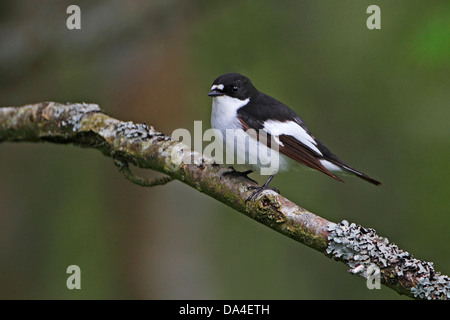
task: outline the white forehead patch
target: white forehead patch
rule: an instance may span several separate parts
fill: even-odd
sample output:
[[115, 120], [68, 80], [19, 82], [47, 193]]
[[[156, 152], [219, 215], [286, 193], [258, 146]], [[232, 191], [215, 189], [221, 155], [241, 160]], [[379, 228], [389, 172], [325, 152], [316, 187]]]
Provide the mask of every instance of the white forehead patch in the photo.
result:
[[223, 84], [219, 84], [217, 85], [213, 85], [211, 88], [211, 90], [216, 90], [214, 89], [222, 90], [224, 89], [224, 85]]

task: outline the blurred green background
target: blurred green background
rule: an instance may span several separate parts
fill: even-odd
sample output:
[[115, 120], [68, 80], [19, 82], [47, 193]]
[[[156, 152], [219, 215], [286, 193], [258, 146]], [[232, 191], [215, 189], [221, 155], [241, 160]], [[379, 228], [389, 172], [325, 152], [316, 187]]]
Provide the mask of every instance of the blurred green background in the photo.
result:
[[[232, 70], [249, 76], [257, 88], [281, 100], [298, 112], [316, 136], [348, 163], [383, 182], [378, 188], [358, 179], [347, 178], [343, 185], [320, 173], [302, 169], [294, 173], [277, 175], [273, 183], [285, 196], [313, 212], [335, 222], [345, 219], [372, 228], [421, 260], [433, 261], [437, 270], [450, 274], [450, 186], [450, 1], [398, 1], [186, 1], [180, 0], [124, 1], [0, 1], [0, 107], [45, 101], [98, 103], [108, 114], [120, 119], [146, 123], [167, 134], [178, 128], [192, 129], [194, 120], [204, 120], [204, 129], [208, 128], [211, 100], [206, 95], [215, 77]], [[134, 185], [122, 177], [112, 162], [97, 151], [51, 144], [7, 143], [0, 144], [0, 299], [404, 299], [390, 289], [368, 290], [363, 279], [347, 273], [345, 266], [258, 223], [177, 181], [161, 187], [147, 189]], [[81, 9], [81, 30], [66, 29], [66, 7], [77, 3]], [[73, 263], [81, 268], [81, 290], [66, 289], [66, 268]], [[381, 6], [381, 30], [368, 30], [366, 8], [373, 3]], [[140, 170], [140, 174], [153, 178], [162, 174]]]

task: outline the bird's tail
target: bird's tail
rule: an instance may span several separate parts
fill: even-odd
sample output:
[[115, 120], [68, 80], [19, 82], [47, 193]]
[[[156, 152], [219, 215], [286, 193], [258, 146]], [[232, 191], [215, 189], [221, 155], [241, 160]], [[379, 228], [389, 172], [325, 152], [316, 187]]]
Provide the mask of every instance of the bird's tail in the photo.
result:
[[378, 186], [382, 183], [378, 181], [359, 171], [346, 165], [340, 165], [341, 168], [346, 171], [353, 174], [366, 181], [373, 184]]
[[[316, 143], [317, 143], [319, 148], [323, 155], [323, 160], [324, 160], [332, 165], [337, 166], [338, 171], [341, 171], [338, 169], [340, 169], [345, 172], [348, 173], [355, 175], [360, 178], [368, 182], [378, 186], [382, 183], [378, 181], [359, 171], [349, 166], [341, 160], [335, 155], [322, 143], [316, 139]], [[329, 169], [333, 170], [333, 168]]]

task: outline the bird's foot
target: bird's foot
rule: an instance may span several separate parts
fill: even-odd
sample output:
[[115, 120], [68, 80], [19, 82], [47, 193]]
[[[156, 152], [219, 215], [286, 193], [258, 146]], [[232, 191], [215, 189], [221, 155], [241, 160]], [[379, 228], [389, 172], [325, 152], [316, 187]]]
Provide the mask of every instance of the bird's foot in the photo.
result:
[[248, 178], [248, 174], [252, 173], [254, 171], [250, 170], [244, 171], [241, 172], [236, 170], [231, 166], [228, 168], [232, 170], [225, 172], [221, 174], [220, 178], [227, 176], [238, 177], [244, 177], [249, 180], [255, 183], [257, 183], [257, 182], [249, 177]]
[[246, 203], [247, 202], [253, 199], [259, 195], [265, 190], [271, 190], [277, 193], [280, 193], [278, 189], [276, 188], [270, 187], [268, 186], [272, 179], [273, 179], [274, 175], [272, 175], [261, 187], [257, 186], [250, 186], [249, 185], [248, 190], [255, 189], [255, 191], [246, 199]]
[[249, 185], [248, 190], [256, 189], [255, 190], [246, 200], [246, 202], [250, 201], [258, 196], [265, 190], [271, 190], [277, 193], [281, 193], [280, 192], [277, 188], [270, 187], [265, 184], [264, 185], [260, 187], [258, 186], [250, 186]]

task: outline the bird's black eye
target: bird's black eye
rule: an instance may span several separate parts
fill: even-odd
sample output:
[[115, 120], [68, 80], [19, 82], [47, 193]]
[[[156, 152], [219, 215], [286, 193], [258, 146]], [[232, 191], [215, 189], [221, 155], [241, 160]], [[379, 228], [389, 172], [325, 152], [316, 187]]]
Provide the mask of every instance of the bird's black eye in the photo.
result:
[[233, 86], [232, 88], [232, 92], [235, 93], [237, 93], [239, 91], [239, 87], [237, 86]]

